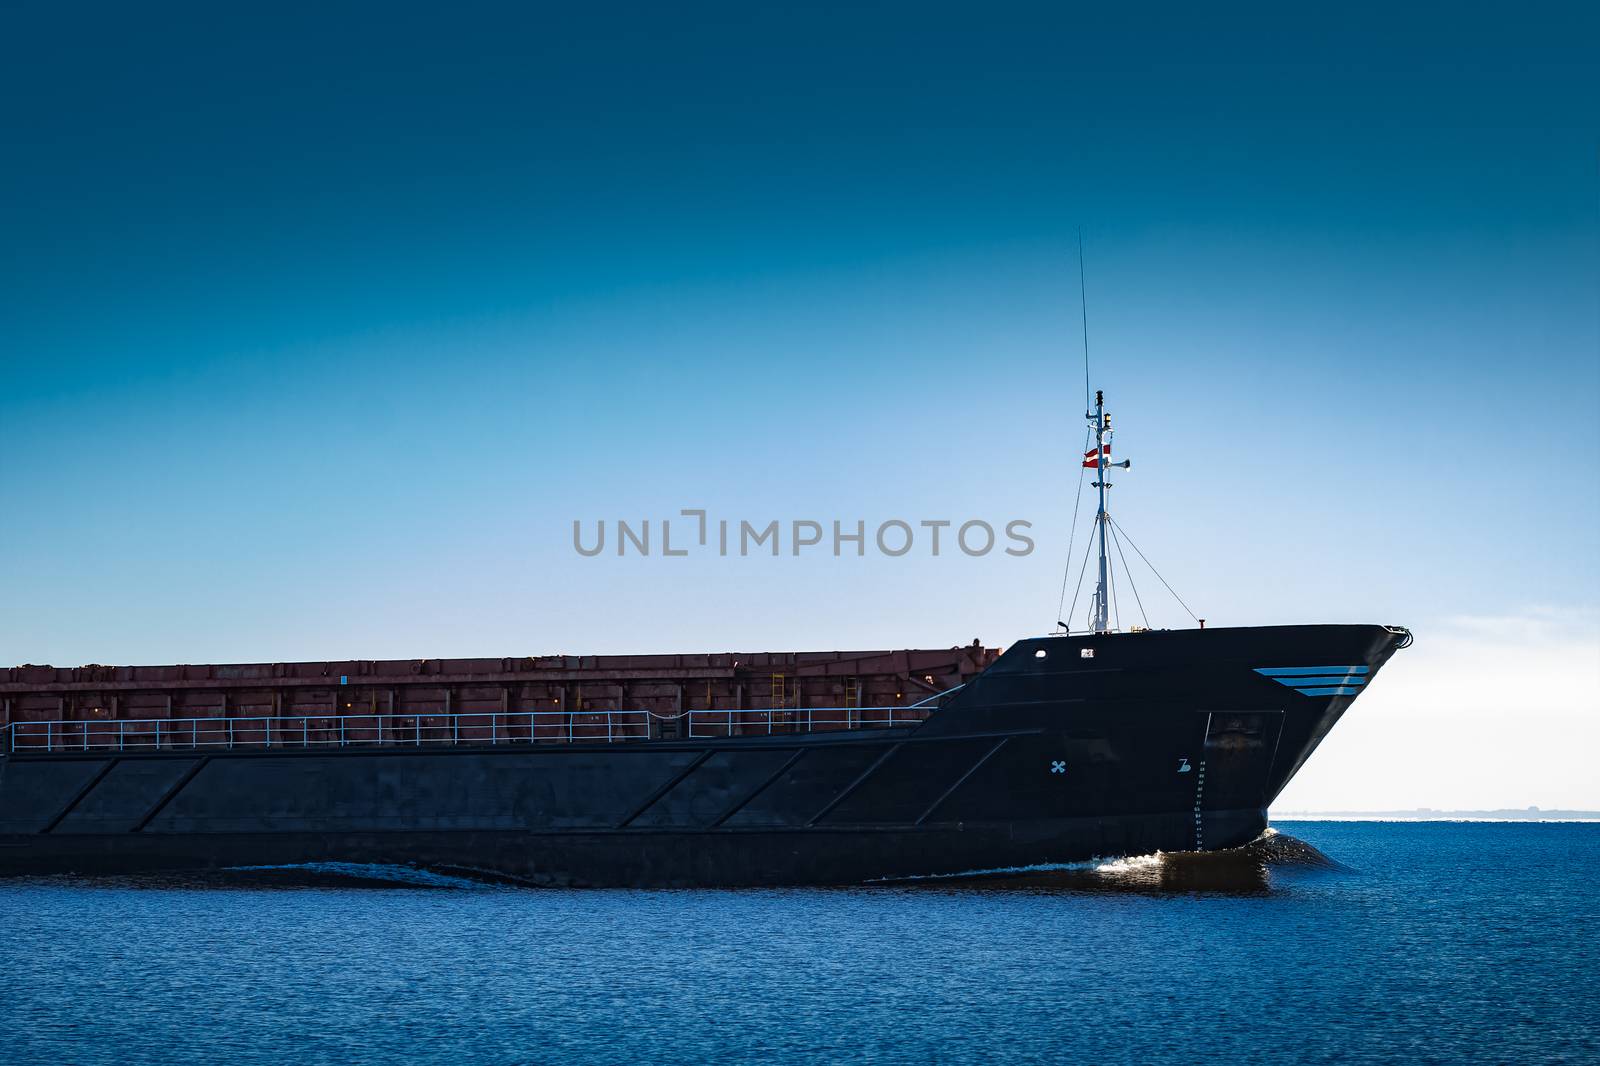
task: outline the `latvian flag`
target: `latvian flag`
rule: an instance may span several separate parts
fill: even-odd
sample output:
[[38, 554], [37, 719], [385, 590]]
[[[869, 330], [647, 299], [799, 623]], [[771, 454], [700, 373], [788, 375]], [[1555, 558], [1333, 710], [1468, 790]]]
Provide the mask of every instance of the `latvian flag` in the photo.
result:
[[[1094, 449], [1090, 449], [1085, 454], [1084, 460], [1082, 464], [1083, 468], [1098, 468], [1098, 462], [1097, 451]], [[1111, 445], [1107, 444], [1100, 449], [1109, 463], [1109, 458], [1111, 454]]]

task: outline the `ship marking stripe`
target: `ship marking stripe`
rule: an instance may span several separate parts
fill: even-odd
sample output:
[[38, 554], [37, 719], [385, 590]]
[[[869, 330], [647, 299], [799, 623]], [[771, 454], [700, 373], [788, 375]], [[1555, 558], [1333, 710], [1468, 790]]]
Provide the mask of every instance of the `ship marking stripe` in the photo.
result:
[[1354, 674], [1366, 674], [1370, 672], [1370, 667], [1362, 665], [1333, 665], [1329, 666], [1303, 667], [1255, 668], [1255, 672], [1271, 677], [1290, 677], [1299, 675]]
[[838, 794], [816, 814], [805, 823], [807, 827], [813, 826], [854, 792], [890, 757], [899, 750], [903, 742], [898, 742], [891, 745], [876, 759], [848, 786]]
[[1288, 679], [1281, 678], [1273, 680], [1292, 688], [1314, 687], [1332, 685], [1346, 685], [1358, 687], [1365, 683], [1366, 678], [1340, 675], [1335, 675], [1324, 677], [1300, 677]]
[[211, 761], [210, 754], [198, 758], [189, 768], [152, 806], [130, 831], [135, 833], [143, 831], [146, 827], [168, 804], [185, 787], [192, 781], [198, 772]]
[[1336, 676], [1306, 678], [1274, 679], [1280, 683], [1292, 688], [1299, 688], [1335, 685], [1344, 685], [1359, 687], [1365, 683], [1365, 678], [1334, 675]]
[[77, 791], [48, 823], [37, 832], [44, 834], [52, 832], [72, 811], [107, 775], [121, 760], [115, 756], [107, 760]]
[[948, 788], [912, 823], [920, 826], [953, 794], [970, 778], [995, 754], [1009, 741], [1010, 737], [1002, 737]]
[[739, 812], [755, 798], [760, 795], [792, 767], [808, 751], [818, 749], [802, 747], [796, 749], [791, 757], [770, 774], [759, 786], [733, 805], [710, 824], [709, 828], [718, 828], [723, 826], [725, 822]]
[[668, 780], [617, 824], [616, 828], [624, 828], [671, 791], [711, 756], [716, 749], [708, 748], [702, 752], [679, 773]]

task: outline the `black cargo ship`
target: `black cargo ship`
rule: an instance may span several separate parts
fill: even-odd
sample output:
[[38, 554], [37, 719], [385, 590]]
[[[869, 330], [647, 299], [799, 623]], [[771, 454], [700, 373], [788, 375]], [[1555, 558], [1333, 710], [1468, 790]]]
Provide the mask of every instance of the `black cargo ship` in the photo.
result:
[[1099, 857], [1241, 846], [1266, 829], [1266, 808], [1394, 652], [1411, 641], [1403, 627], [1326, 625], [1112, 632], [1108, 617], [1105, 495], [1110, 423], [1097, 402], [1087, 466], [1097, 470], [1100, 575], [1088, 629], [1023, 640], [999, 654], [978, 645], [935, 651], [271, 664], [197, 667], [18, 667], [0, 672], [0, 874], [117, 873], [334, 863], [406, 865], [555, 885], [682, 886], [858, 883], [1048, 866]]

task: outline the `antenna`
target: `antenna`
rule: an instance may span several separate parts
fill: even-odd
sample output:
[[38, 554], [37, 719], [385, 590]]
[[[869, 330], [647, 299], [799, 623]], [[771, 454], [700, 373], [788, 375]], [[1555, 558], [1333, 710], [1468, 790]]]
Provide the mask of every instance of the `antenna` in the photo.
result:
[[1082, 320], [1082, 330], [1084, 361], [1085, 400], [1086, 408], [1088, 405], [1090, 388], [1089, 351], [1087, 328], [1086, 289], [1084, 262], [1083, 235], [1081, 226], [1078, 231], [1078, 245], [1080, 272], [1080, 304]]
[[[1094, 585], [1094, 632], [1110, 632], [1107, 597], [1109, 589], [1109, 562], [1106, 558], [1106, 468], [1107, 438], [1110, 434], [1110, 419], [1106, 417], [1106, 394], [1096, 391], [1093, 411], [1085, 411], [1086, 418], [1094, 418], [1091, 428], [1094, 438], [1094, 485], [1099, 491], [1099, 511], [1094, 514], [1094, 530], [1099, 536], [1099, 578]], [[1078, 303], [1083, 315], [1083, 399], [1087, 404], [1090, 397], [1090, 298], [1083, 268], [1083, 227], [1078, 225]]]
[[[1092, 484], [1098, 491], [1098, 505], [1095, 523], [1097, 546], [1097, 575], [1091, 609], [1093, 631], [1099, 633], [1109, 632], [1109, 563], [1107, 544], [1109, 518], [1106, 508], [1107, 471], [1110, 466], [1110, 421], [1104, 410], [1103, 392], [1095, 391], [1091, 409], [1084, 414], [1090, 425], [1086, 443], [1092, 442], [1093, 451], [1086, 451], [1081, 465], [1078, 500], [1081, 501], [1082, 473], [1084, 469], [1095, 469], [1096, 479]], [[1078, 227], [1078, 246], [1081, 314], [1086, 407], [1090, 407], [1090, 377], [1083, 233]], [[1069, 536], [1067, 570], [1063, 577], [1061, 598], [1064, 603], [1066, 582], [1070, 572], [1072, 540]], [[1075, 504], [1071, 533], [1075, 535], [1077, 508]], [[1075, 610], [1078, 595], [1075, 591], [1073, 605]], [[1064, 622], [1057, 622], [1064, 629], [1069, 629]], [[1083, 587], [1081, 571], [1078, 588]]]
[[[1075, 590], [1072, 609], [1064, 613], [1062, 609], [1066, 603], [1065, 594], [1070, 574], [1079, 510], [1081, 505], [1083, 472], [1090, 465], [1086, 462], [1080, 465], [1079, 479], [1069, 531], [1069, 540], [1057, 608], [1057, 626], [1065, 632], [1070, 632], [1070, 626], [1061, 618], [1070, 617], [1076, 606], [1077, 596], [1082, 584], [1082, 572]], [[1078, 252], [1080, 271], [1080, 302], [1082, 325], [1085, 391], [1085, 402], [1088, 406], [1090, 386], [1085, 277], [1082, 226], [1078, 230]], [[1085, 446], [1090, 441], [1086, 435]]]
[[[1091, 631], [1100, 634], [1112, 632], [1112, 570], [1108, 547], [1113, 543], [1121, 558], [1125, 579], [1132, 590], [1141, 615], [1144, 610], [1122, 549], [1124, 539], [1192, 618], [1194, 614], [1111, 516], [1107, 508], [1108, 490], [1113, 486], [1106, 477], [1111, 469], [1130, 470], [1131, 461], [1111, 462], [1113, 427], [1105, 408], [1103, 391], [1094, 391], [1090, 400], [1090, 376], [1083, 230], [1078, 228], [1078, 248], [1086, 407], [1085, 417], [1088, 423], [1087, 445], [1092, 441], [1092, 450], [1086, 450], [1081, 464], [1079, 487], [1069, 536], [1068, 553], [1057, 617], [1069, 619], [1075, 613], [1091, 550], [1097, 554], [1097, 572], [1090, 608]], [[1098, 493], [1098, 505], [1091, 542], [1086, 548], [1071, 606], [1065, 613], [1061, 612], [1070, 571], [1082, 485], [1082, 472], [1093, 469], [1097, 479], [1091, 483]], [[1067, 632], [1071, 631], [1067, 621], [1058, 621], [1056, 626]], [[1196, 620], [1204, 629], [1204, 620]], [[1145, 615], [1145, 628], [1150, 620]]]
[[[1107, 549], [1107, 529], [1106, 492], [1110, 430], [1109, 419], [1104, 410], [1103, 391], [1095, 391], [1092, 410], [1086, 411], [1093, 443], [1094, 466], [1097, 476], [1092, 485], [1098, 490], [1098, 506], [1096, 520], [1098, 559], [1096, 588], [1092, 604], [1093, 626], [1095, 633], [1109, 632], [1109, 563]], [[1086, 406], [1090, 390], [1089, 352], [1087, 328], [1087, 311], [1083, 235], [1081, 226], [1078, 231], [1078, 244], [1080, 275], [1080, 299], [1084, 360]]]
[[[1112, 469], [1129, 470], [1132, 464], [1127, 458], [1117, 462], [1111, 460], [1113, 431], [1110, 415], [1106, 412], [1103, 389], [1093, 391], [1091, 400], [1083, 237], [1080, 227], [1078, 237], [1086, 400], [1088, 430], [1085, 443], [1093, 446], [1084, 452], [1069, 538], [1067, 558], [1056, 624], [1062, 631], [1071, 632], [1068, 622], [1076, 610], [1091, 551], [1097, 556], [1097, 568], [1090, 608], [1090, 631], [1099, 634], [1113, 632], [1114, 593], [1110, 549], [1114, 546], [1122, 560], [1123, 573], [1147, 628], [1149, 623], [1122, 548], [1126, 534], [1110, 515], [1108, 508], [1109, 473]], [[1065, 613], [1061, 612], [1069, 579], [1082, 485], [1082, 473], [1092, 469], [1097, 477], [1091, 484], [1097, 491], [1098, 504], [1090, 543], [1086, 547], [1071, 606]], [[1193, 616], [1188, 607], [1132, 541], [1128, 543], [1185, 610]]]

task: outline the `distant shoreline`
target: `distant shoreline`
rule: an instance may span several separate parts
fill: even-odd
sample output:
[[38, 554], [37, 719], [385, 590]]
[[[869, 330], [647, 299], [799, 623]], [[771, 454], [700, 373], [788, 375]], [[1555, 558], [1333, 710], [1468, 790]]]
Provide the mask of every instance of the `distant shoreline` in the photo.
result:
[[1600, 811], [1553, 809], [1440, 810], [1421, 808], [1411, 810], [1310, 812], [1302, 811], [1270, 812], [1270, 820], [1274, 822], [1311, 821], [1392, 821], [1415, 822], [1600, 822]]

